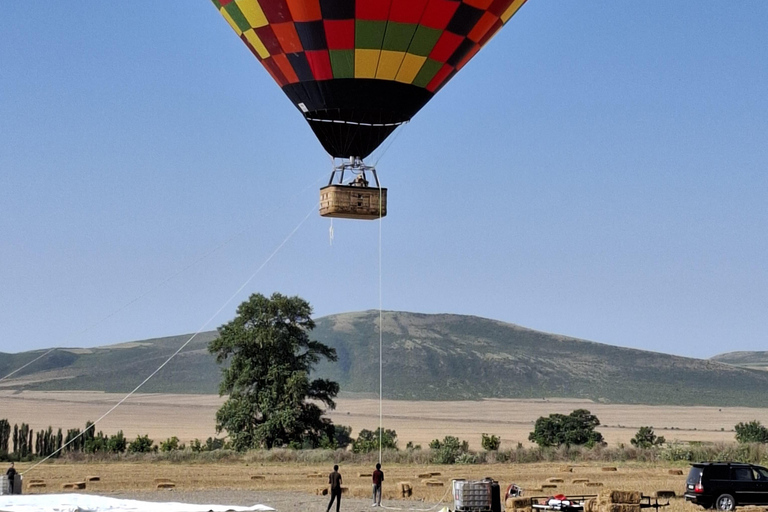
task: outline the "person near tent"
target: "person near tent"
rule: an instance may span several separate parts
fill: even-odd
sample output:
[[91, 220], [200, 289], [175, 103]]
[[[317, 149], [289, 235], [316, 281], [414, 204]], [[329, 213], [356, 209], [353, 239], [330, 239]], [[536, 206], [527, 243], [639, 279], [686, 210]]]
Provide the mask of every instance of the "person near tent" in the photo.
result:
[[338, 470], [339, 466], [334, 464], [333, 472], [329, 474], [330, 493], [331, 497], [326, 512], [330, 512], [331, 507], [336, 499], [336, 512], [339, 512], [340, 507], [342, 488], [341, 490], [342, 477]]
[[381, 470], [381, 464], [377, 462], [376, 468], [372, 475], [372, 484], [373, 502], [373, 506], [380, 507], [381, 505], [382, 487], [382, 483], [384, 479], [384, 474]]
[[17, 472], [12, 461], [6, 473], [9, 484], [9, 494], [14, 494], [14, 489], [15, 477]]

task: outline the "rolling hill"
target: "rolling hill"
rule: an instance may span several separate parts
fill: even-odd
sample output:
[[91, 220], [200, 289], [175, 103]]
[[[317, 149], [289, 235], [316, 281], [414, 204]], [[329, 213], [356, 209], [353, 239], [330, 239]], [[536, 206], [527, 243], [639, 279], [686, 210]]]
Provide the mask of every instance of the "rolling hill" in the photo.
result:
[[711, 360], [723, 363], [762, 370], [768, 370], [768, 352], [764, 351], [740, 351], [736, 352], [731, 352], [717, 355], [712, 357]]
[[[471, 316], [384, 312], [383, 320], [385, 398], [413, 400], [459, 400], [463, 399], [569, 397], [616, 403], [695, 405], [768, 406], [768, 372], [734, 366], [717, 361], [688, 358], [607, 345], [541, 332], [502, 322]], [[185, 335], [86, 349], [59, 349], [0, 384], [1, 389], [130, 391], [190, 337]], [[317, 374], [338, 381], [345, 392], [378, 394], [378, 310], [334, 315], [318, 319], [312, 337], [336, 348], [340, 359], [336, 364], [321, 363]], [[198, 336], [166, 367], [141, 390], [145, 392], [191, 393], [217, 393], [220, 370], [205, 346], [217, 333], [208, 331]], [[0, 375], [7, 374], [45, 351], [0, 355]]]

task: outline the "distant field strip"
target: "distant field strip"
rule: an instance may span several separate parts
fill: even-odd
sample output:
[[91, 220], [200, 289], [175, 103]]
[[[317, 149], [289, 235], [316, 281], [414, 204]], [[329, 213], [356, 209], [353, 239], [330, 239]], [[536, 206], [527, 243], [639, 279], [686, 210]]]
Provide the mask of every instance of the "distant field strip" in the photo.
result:
[[[577, 408], [586, 408], [599, 417], [603, 425], [599, 429], [610, 444], [628, 443], [640, 426], [653, 426], [658, 434], [670, 440], [713, 442], [734, 440], [733, 426], [742, 421], [758, 420], [768, 425], [768, 409], [595, 404], [584, 400], [551, 399], [547, 400], [502, 400], [423, 402], [384, 400], [384, 427], [396, 430], [402, 448], [409, 441], [425, 446], [433, 439], [453, 435], [467, 440], [473, 449], [479, 449], [481, 433], [500, 435], [503, 447], [514, 447], [518, 442], [529, 445], [527, 438], [537, 418], [554, 413], [568, 413]], [[215, 436], [215, 413], [224, 400], [214, 395], [137, 394], [101, 422], [96, 429], [111, 434], [121, 429], [129, 439], [146, 434], [157, 442], [176, 435], [184, 442]], [[0, 392], [0, 418], [6, 418], [12, 423], [29, 423], [36, 431], [47, 427], [82, 428], [86, 421], [99, 417], [124, 396], [95, 392], [44, 392], [34, 391], [16, 392], [4, 390]], [[354, 435], [361, 429], [375, 430], [378, 426], [378, 399], [337, 399], [337, 409], [328, 413], [334, 423], [352, 426]]]

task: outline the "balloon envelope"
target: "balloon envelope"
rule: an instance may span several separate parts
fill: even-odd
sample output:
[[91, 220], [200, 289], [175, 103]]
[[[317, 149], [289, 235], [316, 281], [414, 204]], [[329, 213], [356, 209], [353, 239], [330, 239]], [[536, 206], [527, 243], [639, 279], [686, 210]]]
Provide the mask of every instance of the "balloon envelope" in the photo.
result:
[[526, 0], [212, 0], [218, 10], [304, 116], [325, 149], [334, 157], [366, 157], [380, 145], [397, 126], [411, 119], [441, 87], [447, 83], [518, 10]]

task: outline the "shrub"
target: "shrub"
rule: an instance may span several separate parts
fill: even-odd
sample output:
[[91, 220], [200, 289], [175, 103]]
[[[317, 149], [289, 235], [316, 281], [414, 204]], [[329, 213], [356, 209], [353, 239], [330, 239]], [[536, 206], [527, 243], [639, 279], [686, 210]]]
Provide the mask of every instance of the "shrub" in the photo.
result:
[[552, 414], [548, 417], [539, 417], [535, 424], [534, 431], [530, 433], [529, 440], [537, 443], [540, 447], [582, 445], [590, 447], [603, 443], [603, 436], [594, 429], [600, 425], [600, 420], [586, 409], [577, 409], [568, 415], [558, 414]]
[[127, 441], [125, 438], [122, 429], [116, 435], [110, 436], [107, 442], [107, 451], [111, 453], [124, 453], [127, 448]]
[[483, 433], [481, 439], [481, 445], [484, 450], [489, 451], [498, 451], [501, 442], [500, 437], [491, 434], [487, 434]]
[[647, 426], [641, 426], [633, 439], [630, 441], [633, 446], [640, 448], [650, 448], [664, 444], [666, 440], [663, 436], [656, 436], [653, 430], [653, 427]]
[[165, 452], [176, 451], [185, 447], [180, 445], [178, 437], [174, 436], [160, 443], [160, 451]]
[[128, 448], [128, 452], [133, 453], [145, 453], [156, 452], [158, 447], [154, 446], [154, 441], [148, 438], [148, 435], [143, 435], [145, 436], [138, 435], [136, 439], [129, 444]]
[[[359, 434], [357, 439], [352, 444], [352, 449], [353, 453], [368, 453], [378, 451], [380, 446], [379, 437], [379, 430], [373, 431], [362, 429]], [[381, 445], [382, 449], [392, 449], [397, 450], [397, 435], [395, 430], [384, 429], [381, 439]]]
[[741, 422], [735, 426], [736, 436], [735, 434], [736, 440], [740, 443], [768, 443], [768, 429], [756, 420], [746, 423]]
[[432, 451], [432, 462], [439, 464], [454, 464], [463, 455], [468, 453], [469, 449], [467, 441], [461, 441], [457, 438], [453, 436], [446, 436], [442, 442], [436, 439], [429, 443]]

